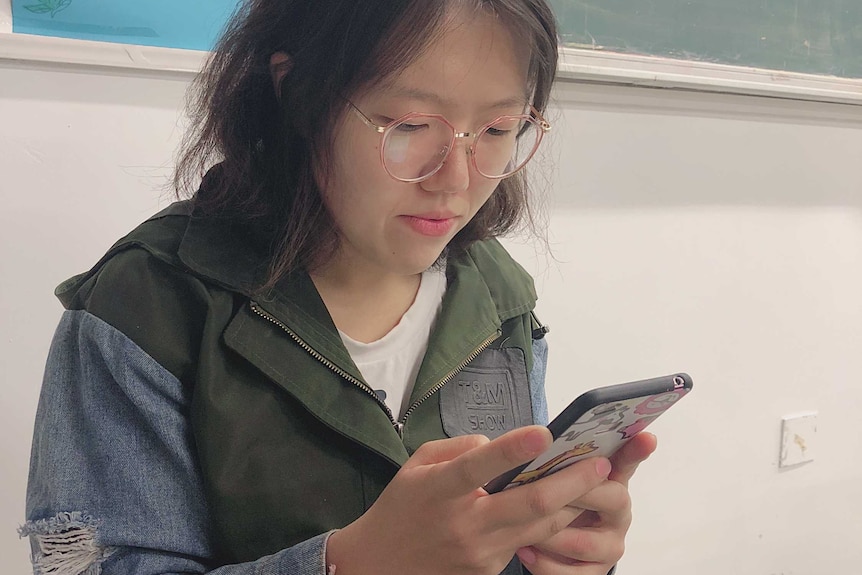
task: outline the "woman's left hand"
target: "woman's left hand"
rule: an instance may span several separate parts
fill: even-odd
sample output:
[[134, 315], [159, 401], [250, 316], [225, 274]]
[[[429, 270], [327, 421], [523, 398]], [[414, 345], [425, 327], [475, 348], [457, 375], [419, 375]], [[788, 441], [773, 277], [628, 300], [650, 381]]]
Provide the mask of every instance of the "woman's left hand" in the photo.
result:
[[631, 502], [628, 490], [628, 485], [639, 464], [650, 456], [656, 449], [656, 437], [649, 433], [639, 433], [611, 458], [613, 469], [608, 479], [581, 498], [570, 503], [570, 507], [584, 510], [568, 527], [546, 540], [531, 546], [519, 549], [517, 553], [521, 561], [533, 575], [606, 575], [623, 555], [625, 537], [631, 523]]

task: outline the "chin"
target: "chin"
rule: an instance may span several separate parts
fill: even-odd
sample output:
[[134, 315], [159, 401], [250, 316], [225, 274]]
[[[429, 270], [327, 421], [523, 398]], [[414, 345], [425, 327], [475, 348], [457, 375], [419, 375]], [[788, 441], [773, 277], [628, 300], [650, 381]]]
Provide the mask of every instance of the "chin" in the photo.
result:
[[428, 254], [424, 257], [418, 257], [409, 261], [403, 261], [399, 266], [405, 275], [413, 275], [421, 273], [427, 270], [440, 260], [440, 252], [432, 254]]

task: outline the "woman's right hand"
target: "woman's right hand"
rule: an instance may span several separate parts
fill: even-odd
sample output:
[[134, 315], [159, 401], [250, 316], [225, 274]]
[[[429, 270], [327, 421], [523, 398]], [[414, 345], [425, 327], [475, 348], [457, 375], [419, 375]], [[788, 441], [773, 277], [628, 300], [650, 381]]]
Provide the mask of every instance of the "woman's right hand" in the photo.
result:
[[514, 430], [492, 441], [482, 436], [465, 436], [430, 442], [420, 447], [399, 471], [375, 503], [359, 519], [331, 535], [327, 545], [327, 563], [337, 565], [337, 575], [355, 575], [401, 573], [416, 575], [447, 574], [496, 575], [504, 569], [517, 549], [543, 541], [567, 527], [583, 511], [567, 505], [595, 488], [607, 478], [611, 468], [607, 458], [592, 458], [579, 462], [538, 481], [490, 495], [481, 487], [500, 474], [537, 456], [552, 443], [550, 432], [542, 426], [529, 426]]

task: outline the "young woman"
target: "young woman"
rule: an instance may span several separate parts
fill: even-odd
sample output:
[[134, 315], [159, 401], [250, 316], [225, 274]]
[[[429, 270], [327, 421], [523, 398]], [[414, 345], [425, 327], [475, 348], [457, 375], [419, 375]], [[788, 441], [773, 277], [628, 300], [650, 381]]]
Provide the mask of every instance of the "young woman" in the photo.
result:
[[191, 199], [173, 205], [121, 239], [93, 269], [62, 284], [56, 292], [67, 309], [52, 345], [37, 418], [24, 533], [32, 539], [36, 572], [58, 575], [204, 573], [222, 574], [486, 574], [509, 573], [605, 575], [620, 557], [631, 514], [626, 482], [655, 446], [653, 436], [640, 435], [612, 460], [592, 458], [532, 484], [490, 495], [481, 487], [497, 475], [538, 455], [549, 443], [544, 400], [545, 332], [532, 314], [536, 297], [531, 279], [494, 239], [528, 217], [524, 169], [550, 126], [543, 116], [557, 63], [553, 15], [544, 0], [250, 0], [237, 14], [197, 84], [193, 129], [177, 174], [180, 185], [218, 158]]

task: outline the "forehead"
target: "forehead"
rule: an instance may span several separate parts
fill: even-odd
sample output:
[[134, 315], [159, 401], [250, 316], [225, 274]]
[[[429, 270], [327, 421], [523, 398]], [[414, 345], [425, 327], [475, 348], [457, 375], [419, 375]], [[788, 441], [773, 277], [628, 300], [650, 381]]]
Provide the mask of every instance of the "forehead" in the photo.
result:
[[411, 63], [391, 76], [370, 91], [382, 96], [421, 101], [444, 107], [456, 103], [473, 103], [490, 107], [502, 107], [525, 103], [529, 100], [527, 71], [529, 67], [530, 54], [506, 25], [493, 15], [483, 11], [468, 13], [462, 10], [447, 16], [427, 48]]

